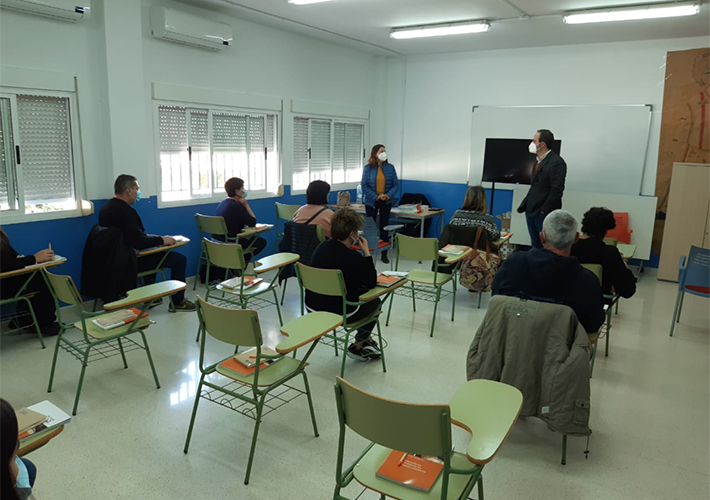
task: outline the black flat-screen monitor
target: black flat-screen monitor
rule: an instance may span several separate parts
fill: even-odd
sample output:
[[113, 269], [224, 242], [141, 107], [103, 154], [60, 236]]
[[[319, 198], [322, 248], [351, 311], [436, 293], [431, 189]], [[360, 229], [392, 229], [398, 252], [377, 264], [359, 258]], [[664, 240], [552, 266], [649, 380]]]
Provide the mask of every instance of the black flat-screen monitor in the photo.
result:
[[[487, 138], [485, 148], [482, 181], [487, 182], [518, 184], [531, 184], [533, 169], [536, 163], [536, 156], [530, 153], [528, 149], [531, 139], [515, 139]], [[555, 140], [551, 149], [560, 155], [561, 140]]]

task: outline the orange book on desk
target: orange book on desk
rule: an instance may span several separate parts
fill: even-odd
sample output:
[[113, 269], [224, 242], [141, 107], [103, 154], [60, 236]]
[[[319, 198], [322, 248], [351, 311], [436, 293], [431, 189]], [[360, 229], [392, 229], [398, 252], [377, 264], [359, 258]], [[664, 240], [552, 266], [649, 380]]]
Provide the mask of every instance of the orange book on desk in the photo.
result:
[[398, 276], [390, 276], [379, 273], [377, 276], [377, 286], [387, 287], [391, 286], [396, 283], [400, 281], [405, 278]]
[[444, 464], [436, 458], [426, 458], [393, 450], [377, 471], [376, 476], [402, 485], [428, 493], [443, 470]]

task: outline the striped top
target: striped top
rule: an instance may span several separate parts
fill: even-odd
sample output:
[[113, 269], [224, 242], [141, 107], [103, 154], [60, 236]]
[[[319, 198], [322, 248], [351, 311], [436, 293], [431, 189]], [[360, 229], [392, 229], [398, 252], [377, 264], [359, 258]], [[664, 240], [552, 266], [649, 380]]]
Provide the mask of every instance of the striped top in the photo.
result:
[[487, 231], [489, 239], [492, 243], [500, 238], [500, 230], [498, 229], [494, 219], [491, 215], [468, 210], [458, 209], [460, 210], [456, 210], [450, 222], [451, 225], [469, 227], [475, 228], [482, 227]]

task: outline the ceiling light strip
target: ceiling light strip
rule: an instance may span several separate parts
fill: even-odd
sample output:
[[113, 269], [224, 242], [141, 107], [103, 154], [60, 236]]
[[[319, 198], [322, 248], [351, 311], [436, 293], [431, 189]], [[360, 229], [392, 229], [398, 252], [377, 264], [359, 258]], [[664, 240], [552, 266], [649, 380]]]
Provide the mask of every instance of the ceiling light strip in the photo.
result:
[[678, 17], [689, 16], [698, 14], [700, 9], [700, 2], [677, 2], [675, 3], [659, 4], [642, 6], [592, 10], [581, 11], [577, 12], [571, 12], [563, 16], [563, 21], [567, 24], [578, 24], [652, 19]]
[[451, 35], [465, 34], [487, 32], [490, 28], [490, 24], [485, 21], [466, 21], [468, 22], [446, 23], [425, 25], [397, 28], [392, 29], [390, 33], [390, 37], [396, 39], [405, 39]]

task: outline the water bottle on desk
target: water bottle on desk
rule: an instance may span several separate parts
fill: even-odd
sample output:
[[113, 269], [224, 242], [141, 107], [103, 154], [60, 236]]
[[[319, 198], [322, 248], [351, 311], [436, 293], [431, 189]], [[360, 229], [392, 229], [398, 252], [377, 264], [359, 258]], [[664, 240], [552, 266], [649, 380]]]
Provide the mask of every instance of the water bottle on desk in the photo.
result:
[[363, 193], [362, 188], [360, 183], [357, 187], [357, 194], [356, 203], [361, 204], [362, 204], [363, 200]]

